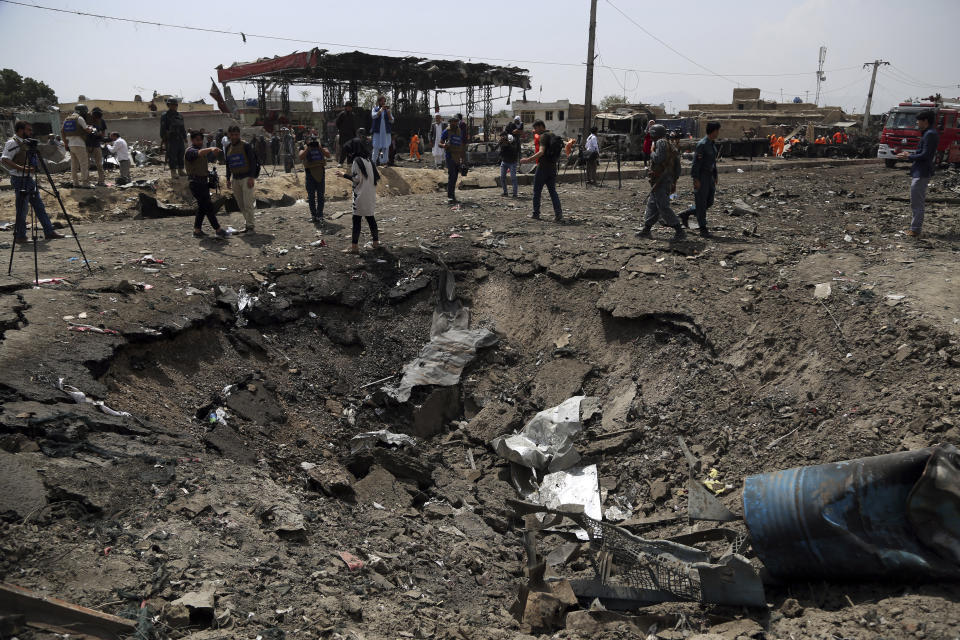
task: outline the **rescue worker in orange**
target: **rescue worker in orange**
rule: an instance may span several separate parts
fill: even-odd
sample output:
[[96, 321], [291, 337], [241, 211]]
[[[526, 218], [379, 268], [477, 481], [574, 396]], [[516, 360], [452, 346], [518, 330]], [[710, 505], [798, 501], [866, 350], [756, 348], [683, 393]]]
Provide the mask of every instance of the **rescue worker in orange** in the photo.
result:
[[843, 134], [838, 129], [833, 135], [833, 142], [836, 144], [841, 144], [843, 141]]
[[776, 156], [776, 143], [777, 137], [775, 133], [771, 133], [769, 137], [769, 142], [770, 152], [771, 156]]
[[778, 158], [782, 158], [785, 145], [785, 140], [783, 136], [778, 136], [776, 141], [777, 147], [777, 151], [776, 155]]
[[419, 148], [420, 141], [419, 137], [415, 132], [410, 139], [409, 148], [409, 157], [410, 161], [414, 161], [414, 156], [416, 156], [416, 161], [421, 163], [421, 156]]

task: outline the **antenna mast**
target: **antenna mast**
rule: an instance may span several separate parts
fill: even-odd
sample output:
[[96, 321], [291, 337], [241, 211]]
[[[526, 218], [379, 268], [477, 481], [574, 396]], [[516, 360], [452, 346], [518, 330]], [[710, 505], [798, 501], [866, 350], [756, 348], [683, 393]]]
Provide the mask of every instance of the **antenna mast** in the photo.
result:
[[825, 61], [827, 49], [825, 46], [821, 46], [819, 50], [819, 59], [818, 70], [816, 74], [816, 79], [817, 83], [816, 88], [815, 105], [820, 106], [821, 85], [826, 79], [823, 69]]

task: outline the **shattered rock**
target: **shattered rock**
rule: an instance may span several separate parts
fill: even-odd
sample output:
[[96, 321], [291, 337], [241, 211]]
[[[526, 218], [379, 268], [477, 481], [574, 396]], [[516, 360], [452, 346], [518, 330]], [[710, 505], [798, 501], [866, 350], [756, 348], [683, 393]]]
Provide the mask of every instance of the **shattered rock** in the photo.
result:
[[328, 460], [307, 470], [310, 485], [320, 489], [324, 494], [350, 502], [356, 501], [356, 495], [354, 491], [353, 484], [356, 480], [347, 468], [332, 460]]
[[22, 519], [34, 514], [47, 504], [46, 490], [38, 473], [19, 456], [0, 450], [0, 515], [14, 513]]

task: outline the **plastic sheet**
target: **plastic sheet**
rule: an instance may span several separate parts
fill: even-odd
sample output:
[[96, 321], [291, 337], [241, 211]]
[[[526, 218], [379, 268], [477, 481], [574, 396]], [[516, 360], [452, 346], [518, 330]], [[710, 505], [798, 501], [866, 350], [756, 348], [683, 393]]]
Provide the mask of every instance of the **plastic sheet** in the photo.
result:
[[585, 396], [575, 396], [554, 407], [541, 411], [532, 418], [519, 433], [508, 436], [500, 436], [491, 441], [491, 445], [496, 453], [509, 461], [528, 468], [553, 472], [568, 468], [574, 465], [580, 460], [580, 456], [573, 446], [573, 437], [582, 430], [581, 411], [581, 403]]

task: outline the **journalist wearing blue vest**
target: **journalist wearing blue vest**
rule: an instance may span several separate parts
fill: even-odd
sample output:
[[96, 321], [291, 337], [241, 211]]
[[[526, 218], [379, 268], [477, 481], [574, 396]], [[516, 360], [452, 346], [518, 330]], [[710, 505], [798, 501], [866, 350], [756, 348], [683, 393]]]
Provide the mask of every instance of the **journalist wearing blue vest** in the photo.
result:
[[254, 216], [255, 197], [254, 192], [255, 180], [260, 174], [260, 163], [251, 144], [242, 140], [239, 126], [231, 125], [228, 130], [228, 141], [224, 148], [226, 167], [226, 179], [227, 187], [231, 188], [237, 204], [245, 219], [245, 233], [252, 233], [255, 227]]

